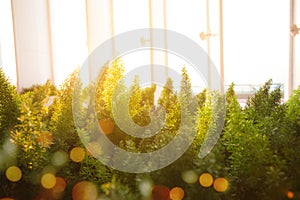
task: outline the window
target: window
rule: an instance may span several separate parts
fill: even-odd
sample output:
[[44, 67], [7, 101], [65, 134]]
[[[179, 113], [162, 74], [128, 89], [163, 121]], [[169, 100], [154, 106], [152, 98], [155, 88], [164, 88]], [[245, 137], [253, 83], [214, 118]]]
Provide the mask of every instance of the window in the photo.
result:
[[261, 1], [257, 0], [249, 1], [225, 1], [223, 6], [224, 26], [225, 82], [226, 85], [232, 82], [236, 84], [261, 84], [272, 78], [274, 83], [283, 83], [287, 87], [288, 69], [288, 46], [289, 36], [288, 32], [289, 22], [289, 1], [276, 1], [269, 0]]
[[9, 0], [3, 0], [1, 1], [0, 2], [0, 31], [0, 44], [0, 65], [3, 69], [5, 73], [9, 78], [11, 82], [15, 85], [17, 84], [16, 59], [15, 61], [15, 50], [13, 26], [12, 16], [11, 5], [11, 1]]
[[87, 57], [87, 46], [86, 23], [86, 16], [85, 1], [80, 1], [68, 0], [64, 1], [54, 0], [50, 2], [50, 18], [51, 22], [52, 42], [53, 55], [54, 77], [55, 83], [58, 84], [62, 83], [65, 78], [84, 62]]

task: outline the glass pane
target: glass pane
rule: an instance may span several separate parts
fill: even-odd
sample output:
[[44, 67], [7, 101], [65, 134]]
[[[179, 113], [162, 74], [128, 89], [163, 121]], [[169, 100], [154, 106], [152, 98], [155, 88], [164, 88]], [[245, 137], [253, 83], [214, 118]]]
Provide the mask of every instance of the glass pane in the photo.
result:
[[285, 89], [287, 89], [288, 65], [288, 48], [289, 36], [287, 32], [287, 27], [289, 27], [289, 1], [275, 1], [269, 0], [261, 1], [257, 0], [249, 1], [225, 1], [223, 6], [224, 10], [224, 40], [225, 84], [229, 84], [233, 82], [236, 84], [261, 84], [270, 79], [275, 83], [285, 84]]
[[115, 0], [113, 1], [114, 15], [114, 24], [115, 34], [117, 34], [135, 29], [143, 28], [147, 28], [149, 24], [149, 17], [148, 0], [135, 0], [127, 1], [119, 0]]
[[51, 22], [53, 50], [54, 77], [55, 83], [58, 84], [62, 83], [67, 76], [75, 69], [82, 64], [87, 57], [86, 32], [86, 24], [85, 1], [78, 1], [68, 0], [64, 1], [54, 0], [50, 1], [51, 15]]
[[[131, 31], [136, 29], [147, 28], [149, 27], [149, 13], [148, 0], [133, 0], [129, 1], [117, 0], [113, 0], [114, 24], [114, 29], [115, 35], [117, 35], [124, 32]], [[148, 65], [150, 62], [150, 54], [148, 50], [138, 51], [139, 52], [134, 51], [121, 57], [125, 66], [125, 74], [133, 69], [133, 68], [144, 65]], [[149, 38], [149, 35], [141, 36], [141, 41], [148, 42]], [[118, 50], [121, 44], [117, 43], [115, 44], [116, 50], [116, 54], [119, 54]], [[149, 70], [146, 74], [150, 74], [150, 67]]]
[[11, 2], [10, 0], [9, 0], [4, 0], [0, 1], [0, 66], [3, 68], [4, 72], [9, 78], [12, 84], [16, 85], [17, 81], [16, 66], [15, 58], [14, 41], [13, 25], [12, 21]]
[[[296, 89], [300, 84], [300, 47], [300, 30], [298, 34], [299, 35], [294, 36], [294, 84], [294, 89]], [[298, 0], [293, 1], [295, 2], [294, 9], [295, 9], [294, 24], [296, 24], [299, 29], [300, 27], [300, 1]]]
[[[207, 51], [207, 41], [200, 39], [200, 33], [202, 32], [206, 34], [207, 25], [206, 20], [206, 1], [204, 0], [198, 1], [200, 0], [191, 0], [187, 2], [178, 0], [168, 0], [167, 3], [166, 15], [167, 17], [167, 29], [172, 30], [184, 35], [196, 43], [201, 46], [204, 51]], [[198, 92], [203, 89], [205, 80], [198, 76], [198, 73], [194, 73], [190, 67], [188, 63], [173, 56], [169, 56], [169, 66], [174, 69], [179, 71], [185, 66], [187, 67], [188, 73], [191, 79], [191, 81], [194, 91]]]

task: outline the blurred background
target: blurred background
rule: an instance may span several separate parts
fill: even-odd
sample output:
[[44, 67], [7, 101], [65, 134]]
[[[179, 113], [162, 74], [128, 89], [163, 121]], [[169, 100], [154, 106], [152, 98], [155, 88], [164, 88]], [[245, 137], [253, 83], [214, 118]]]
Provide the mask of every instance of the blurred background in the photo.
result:
[[[0, 0], [0, 64], [6, 74], [19, 91], [34, 84], [41, 84], [50, 79], [58, 87], [72, 71], [81, 65], [92, 51], [106, 40], [121, 33], [141, 28], [161, 28], [175, 31], [185, 35], [201, 46], [212, 60], [219, 72], [225, 87], [233, 81], [236, 85], [236, 91], [241, 102], [256, 91], [258, 87], [269, 79], [273, 79], [274, 87], [282, 87], [283, 99], [287, 99], [291, 93], [300, 83], [300, 36], [298, 35], [300, 24], [300, 0], [282, 0], [278, 1], [266, 0], [239, 1], [205, 0], [126, 0], [27, 0]], [[166, 55], [152, 59], [155, 54], [147, 52], [147, 55], [124, 58], [125, 66], [137, 65], [141, 63], [151, 63], [155, 59], [167, 66], [174, 66], [174, 61]], [[150, 42], [153, 38], [144, 35], [141, 39], [141, 43]], [[118, 44], [114, 43], [113, 51], [118, 53]], [[168, 39], [166, 34], [164, 47], [168, 48]], [[176, 63], [177, 67], [182, 68], [185, 63]], [[194, 87], [198, 86], [196, 81]]]

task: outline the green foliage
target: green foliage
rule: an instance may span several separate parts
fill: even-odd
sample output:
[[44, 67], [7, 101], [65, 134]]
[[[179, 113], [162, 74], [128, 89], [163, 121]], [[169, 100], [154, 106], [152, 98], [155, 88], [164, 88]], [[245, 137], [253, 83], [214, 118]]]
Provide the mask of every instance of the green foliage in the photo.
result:
[[20, 108], [20, 101], [18, 96], [16, 92], [16, 88], [10, 84], [4, 73], [0, 67], [0, 145], [2, 140], [5, 136], [5, 131], [6, 131], [14, 126], [18, 121], [17, 119], [20, 113], [19, 106]]
[[212, 98], [210, 93], [206, 90], [205, 90], [198, 96], [202, 96], [202, 99], [206, 98], [205, 99], [205, 101], [200, 103], [203, 106], [199, 106], [198, 109], [196, 117], [196, 126], [197, 131], [196, 140], [198, 140], [194, 143], [199, 147], [196, 147], [196, 151], [198, 150], [199, 152], [200, 148], [200, 147], [203, 142], [208, 130], [210, 126], [212, 114]]
[[272, 80], [269, 80], [263, 85], [255, 95], [254, 98], [250, 98], [247, 102], [246, 109], [245, 109], [248, 114], [249, 118], [249, 120], [253, 120], [255, 124], [257, 121], [262, 121], [263, 118], [271, 116], [274, 112], [273, 113], [274, 108], [275, 108], [280, 105], [281, 95], [280, 88], [278, 88], [271, 92], [271, 88]]
[[15, 192], [19, 196], [16, 198], [23, 199], [24, 192], [30, 194], [29, 196], [36, 194], [38, 186], [32, 177], [34, 173], [40, 173], [45, 166], [49, 164], [50, 152], [51, 145], [53, 144], [53, 134], [49, 131], [52, 107], [51, 103], [52, 99], [51, 95], [55, 94], [55, 88], [48, 81], [46, 84], [35, 87], [32, 91], [22, 94], [20, 98], [22, 103], [20, 110], [20, 115], [18, 118], [18, 123], [11, 132], [11, 142], [17, 146], [17, 166], [22, 169], [23, 179], [21, 180], [20, 187], [14, 188]]
[[[54, 148], [57, 150], [63, 150], [67, 152], [72, 148], [80, 145], [80, 139], [79, 139], [76, 127], [74, 123], [73, 117], [72, 104], [74, 88], [77, 87], [81, 87], [79, 82], [77, 82], [78, 70], [76, 70], [67, 78], [61, 87], [56, 98], [55, 99], [53, 107], [54, 111], [53, 115], [51, 119], [51, 130], [54, 135], [54, 142], [57, 147]], [[80, 102], [81, 99], [80, 94], [74, 94], [74, 98], [76, 98], [76, 101]]]
[[101, 184], [108, 182], [112, 177], [112, 170], [110, 170], [98, 160], [92, 156], [90, 155], [88, 156], [86, 156], [84, 160], [81, 163], [79, 174], [79, 175], [82, 181], [83, 180], [91, 181], [98, 184], [100, 183]]
[[104, 66], [102, 71], [99, 74], [98, 82], [96, 83], [95, 102], [96, 109], [97, 115], [99, 120], [102, 119], [108, 118], [113, 119], [112, 112], [112, 99], [114, 92], [114, 91], [118, 85], [119, 81], [123, 78], [124, 71], [124, 67], [122, 62], [120, 59], [116, 59], [109, 65]]
[[52, 84], [51, 81], [48, 80], [46, 83], [47, 84], [37, 84], [30, 86], [32, 87], [26, 88], [22, 88], [20, 92], [19, 93], [20, 95], [24, 94], [28, 92], [36, 92], [36, 91], [44, 89], [44, 88], [51, 91], [52, 92], [48, 95], [56, 95], [57, 90], [55, 86], [55, 85]]
[[181, 76], [182, 76], [180, 88], [179, 97], [180, 104], [181, 110], [188, 113], [187, 115], [191, 115], [189, 116], [183, 116], [183, 118], [188, 117], [195, 114], [193, 108], [195, 105], [196, 104], [191, 87], [191, 82], [186, 69], [185, 66], [182, 70], [182, 72]]
[[172, 90], [174, 90], [173, 86], [173, 82], [171, 78], [168, 78], [166, 83], [164, 87], [158, 100], [158, 104], [162, 106], [166, 113], [165, 124], [165, 130], [174, 133], [176, 133], [179, 127], [181, 117], [180, 104], [176, 93]]
[[237, 105], [237, 101], [232, 89], [233, 85], [229, 88], [227, 95], [228, 111], [224, 133], [225, 143], [228, 154], [228, 158], [229, 174], [234, 185], [231, 189], [231, 193], [239, 198], [246, 199], [274, 199], [274, 195], [278, 197], [282, 196], [279, 189], [284, 179], [284, 163], [279, 157], [272, 141], [275, 133], [271, 134], [276, 129], [279, 116], [277, 114], [278, 110], [281, 110], [280, 99], [280, 90], [270, 91], [271, 81], [268, 81], [248, 102], [244, 111]]
[[20, 113], [20, 117], [18, 119], [19, 123], [15, 127], [11, 134], [12, 140], [18, 146], [21, 151], [19, 152], [18, 157], [19, 164], [29, 171], [33, 170], [37, 170], [41, 168], [47, 161], [47, 154], [50, 147], [53, 143], [53, 137], [51, 132], [49, 132], [49, 128], [51, 116], [51, 95], [55, 94], [55, 89], [53, 92], [53, 87], [49, 81], [46, 84], [35, 88], [32, 92], [27, 92], [21, 96], [22, 102]]
[[[114, 102], [119, 100], [112, 101], [113, 97], [117, 96], [116, 99], [121, 98], [125, 100], [127, 97], [125, 93], [126, 88], [122, 80], [124, 72], [124, 65], [120, 59], [116, 59], [109, 63], [105, 64], [102, 69], [99, 73], [97, 81], [95, 84], [95, 100], [93, 105], [95, 105], [95, 109], [99, 123], [101, 119], [112, 121], [115, 125], [114, 117], [112, 111], [112, 106]], [[108, 136], [111, 141], [115, 144], [118, 145], [120, 141], [124, 138], [124, 134], [119, 127], [114, 126], [113, 132]]]
[[195, 140], [194, 146], [201, 146], [200, 149], [196, 147], [197, 151], [200, 151], [199, 156], [202, 157], [211, 151], [211, 147], [213, 147], [219, 138], [224, 124], [225, 112], [226, 114], [225, 105], [225, 101], [224, 96], [215, 91], [209, 92], [211, 91], [205, 91], [207, 94], [205, 103], [200, 107], [198, 107], [198, 111], [196, 117], [196, 124], [197, 134]]
[[108, 200], [137, 200], [141, 199], [141, 198], [140, 194], [136, 193], [133, 193], [131, 189], [119, 181], [117, 181], [115, 176], [113, 176], [111, 181], [107, 183], [101, 185], [101, 188], [104, 194], [102, 196], [101, 194], [101, 199]]
[[[69, 77], [62, 86], [54, 103], [54, 112], [51, 121], [51, 125], [54, 136], [55, 146], [51, 149], [54, 151], [62, 150], [69, 153], [74, 147], [80, 147], [85, 148], [81, 140], [83, 140], [87, 143], [94, 140], [93, 133], [87, 132], [87, 130], [93, 130], [93, 128], [97, 128], [92, 117], [91, 112], [93, 112], [93, 107], [83, 108], [82, 104], [94, 89], [94, 85], [89, 85], [86, 89], [81, 89], [81, 83], [77, 80], [78, 70], [75, 70]], [[88, 180], [97, 183], [104, 183], [111, 178], [111, 172], [101, 163], [97, 159], [90, 155], [86, 155], [84, 160], [78, 163], [69, 160], [66, 166], [60, 169], [59, 173], [70, 182], [70, 185], [74, 185], [77, 181], [84, 180]], [[92, 98], [86, 102], [90, 105], [94, 105], [93, 103], [94, 99]], [[74, 118], [76, 116], [78, 120], [78, 124], [75, 125]], [[75, 114], [73, 111], [73, 106], [76, 110]]]
[[156, 85], [142, 89], [140, 86], [138, 77], [136, 76], [133, 83], [129, 89], [129, 96], [130, 94], [129, 103], [129, 112], [130, 116], [134, 122], [140, 126], [145, 126], [150, 123], [150, 116], [149, 114], [150, 110], [154, 105], [154, 94], [156, 89]]
[[282, 157], [286, 162], [287, 169], [286, 170], [288, 185], [290, 187], [296, 191], [300, 191], [300, 171], [298, 170], [300, 165], [300, 159], [299, 155], [300, 149], [300, 85], [297, 90], [294, 91], [287, 103], [287, 121], [284, 127], [282, 127], [281, 138], [278, 138], [283, 142], [281, 143], [282, 147], [283, 156]]
[[[142, 199], [139, 183], [142, 177], [146, 177], [155, 185], [164, 185], [170, 188], [178, 186], [185, 190], [185, 199], [237, 199], [286, 199], [286, 191], [295, 192], [295, 199], [299, 198], [300, 190], [300, 156], [300, 86], [286, 103], [281, 103], [281, 89], [272, 90], [272, 80], [265, 83], [247, 103], [245, 109], [240, 106], [236, 97], [233, 83], [228, 89], [225, 97], [217, 92], [205, 90], [194, 96], [187, 70], [183, 67], [180, 91], [174, 92], [172, 79], [168, 79], [156, 103], [155, 98], [156, 85], [142, 88], [137, 76], [129, 89], [123, 83], [124, 65], [118, 59], [103, 67], [96, 84], [91, 84], [84, 88], [77, 79], [78, 71], [72, 73], [58, 91], [50, 82], [23, 90], [22, 94], [18, 95], [0, 70], [0, 132], [2, 136], [0, 140], [0, 198], [7, 196], [17, 199], [33, 199], [41, 190], [40, 179], [45, 170], [53, 169], [56, 176], [63, 177], [68, 184], [62, 199], [70, 199], [73, 185], [80, 181], [86, 180], [98, 185], [100, 199]], [[165, 168], [146, 174], [134, 174], [119, 172], [104, 165], [90, 154], [101, 138], [96, 134], [102, 119], [112, 121], [113, 129], [107, 136], [112, 142], [127, 151], [141, 153], [154, 151], [167, 145], [179, 133], [179, 129], [188, 136], [195, 129], [197, 134], [190, 148], [177, 160]], [[206, 188], [199, 185], [186, 183], [181, 176], [185, 170], [193, 170], [199, 175], [206, 172], [210, 173], [214, 178], [223, 177], [229, 181], [229, 189], [224, 192], [216, 192], [213, 187]], [[154, 136], [147, 138], [137, 138], [130, 136], [116, 124], [112, 109], [118, 104], [118, 113], [124, 126], [128, 125], [130, 120], [142, 127], [152, 123], [153, 127], [143, 130], [150, 132], [158, 128], [159, 132]], [[74, 147], [81, 147], [86, 154], [81, 162], [75, 162], [70, 159], [61, 167], [52, 166], [53, 152], [64, 151], [67, 156]], [[15, 183], [9, 181], [5, 176], [4, 170], [11, 165], [17, 165], [22, 171], [22, 179]], [[223, 128], [217, 144], [213, 143], [215, 135]], [[203, 157], [198, 154], [200, 150], [209, 153]], [[215, 145], [213, 149], [204, 149], [207, 144]], [[151, 120], [165, 114], [165, 119]], [[10, 132], [10, 138], [5, 138], [4, 134]], [[75, 126], [74, 117], [78, 119]], [[224, 128], [222, 120], [225, 116]]]
[[297, 90], [294, 91], [289, 100], [287, 103], [288, 108], [287, 113], [289, 119], [292, 124], [291, 125], [296, 127], [294, 127], [297, 132], [298, 136], [300, 133], [300, 103], [299, 105], [300, 99], [300, 85]]

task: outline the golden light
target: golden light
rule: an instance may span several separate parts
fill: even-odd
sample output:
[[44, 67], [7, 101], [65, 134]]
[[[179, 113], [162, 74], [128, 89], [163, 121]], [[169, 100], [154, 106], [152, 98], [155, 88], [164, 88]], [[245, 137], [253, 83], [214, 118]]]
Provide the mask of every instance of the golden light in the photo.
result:
[[184, 196], [184, 190], [182, 188], [178, 187], [174, 187], [170, 192], [170, 196], [171, 200], [182, 200]]
[[41, 179], [41, 185], [46, 189], [52, 189], [56, 184], [56, 178], [53, 174], [49, 173], [45, 174], [44, 174]]
[[0, 200], [15, 200], [12, 198], [1, 198]]
[[288, 191], [286, 194], [287, 198], [292, 199], [294, 198], [294, 193], [292, 191]]
[[114, 129], [114, 125], [113, 121], [109, 118], [105, 119], [101, 119], [99, 122], [99, 126], [100, 124], [101, 129], [105, 135], [108, 135], [112, 133]]
[[153, 187], [152, 190], [152, 199], [167, 200], [169, 200], [170, 191], [168, 187], [161, 185], [157, 185]]
[[224, 178], [217, 178], [214, 183], [214, 189], [218, 192], [225, 192], [228, 188], [229, 184], [227, 180]]
[[64, 151], [61, 150], [57, 151], [53, 154], [52, 159], [51, 161], [53, 166], [59, 167], [63, 166], [67, 163], [68, 159], [68, 154]]
[[85, 151], [80, 147], [76, 147], [72, 149], [70, 153], [70, 159], [75, 162], [80, 162], [84, 159], [85, 155]]
[[19, 168], [15, 166], [13, 166], [9, 167], [6, 171], [6, 175], [7, 179], [11, 181], [11, 182], [15, 182], [19, 181], [22, 177], [22, 173], [20, 169]]
[[87, 181], [83, 181], [78, 183], [73, 187], [72, 192], [72, 196], [73, 200], [96, 200], [98, 195], [96, 186], [92, 183]]
[[37, 136], [37, 140], [39, 144], [43, 147], [50, 147], [53, 143], [53, 137], [52, 133], [51, 133], [48, 131], [44, 131], [42, 132]]
[[199, 182], [201, 186], [206, 187], [210, 187], [213, 183], [213, 178], [211, 174], [207, 173], [203, 173], [199, 178]]
[[182, 178], [186, 183], [191, 184], [196, 183], [198, 179], [198, 174], [193, 170], [186, 170], [188, 171], [184, 171], [182, 174]]

